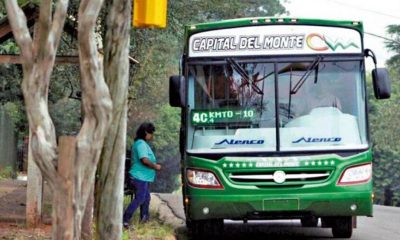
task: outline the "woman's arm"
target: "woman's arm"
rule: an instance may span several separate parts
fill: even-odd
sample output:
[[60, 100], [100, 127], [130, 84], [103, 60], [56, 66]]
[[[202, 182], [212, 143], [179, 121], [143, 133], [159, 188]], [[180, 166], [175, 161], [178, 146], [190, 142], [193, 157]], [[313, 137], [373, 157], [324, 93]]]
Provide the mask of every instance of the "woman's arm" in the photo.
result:
[[148, 158], [144, 157], [140, 159], [143, 164], [148, 167], [156, 170], [160, 170], [161, 169], [161, 165], [160, 164], [156, 164], [150, 161]]

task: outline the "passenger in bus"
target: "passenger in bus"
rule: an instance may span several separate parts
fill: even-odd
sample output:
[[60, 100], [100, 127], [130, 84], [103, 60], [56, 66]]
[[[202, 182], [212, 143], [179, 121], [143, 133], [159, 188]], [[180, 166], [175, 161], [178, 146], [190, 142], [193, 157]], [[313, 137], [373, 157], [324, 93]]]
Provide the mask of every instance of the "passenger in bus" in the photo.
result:
[[331, 93], [329, 86], [322, 84], [318, 82], [319, 83], [314, 83], [309, 90], [309, 92], [307, 100], [307, 106], [309, 111], [310, 111], [315, 108], [322, 107], [334, 107], [342, 111], [342, 107], [340, 99], [338, 97]]
[[155, 126], [149, 122], [143, 122], [137, 130], [134, 143], [132, 146], [132, 165], [129, 171], [129, 180], [135, 189], [135, 197], [126, 209], [123, 215], [123, 224], [124, 228], [129, 228], [129, 223], [134, 213], [139, 206], [140, 208], [140, 222], [147, 222], [149, 219], [150, 191], [150, 184], [154, 182], [156, 171], [160, 171], [161, 165], [157, 163], [156, 158], [148, 143], [154, 138]]

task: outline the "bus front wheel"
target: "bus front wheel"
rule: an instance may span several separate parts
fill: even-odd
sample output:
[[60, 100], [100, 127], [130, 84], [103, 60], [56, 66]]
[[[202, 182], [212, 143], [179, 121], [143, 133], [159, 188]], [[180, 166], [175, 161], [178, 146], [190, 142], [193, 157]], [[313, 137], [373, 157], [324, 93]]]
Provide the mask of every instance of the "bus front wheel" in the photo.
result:
[[350, 216], [346, 217], [337, 217], [333, 219], [332, 226], [332, 233], [335, 238], [351, 238], [353, 230], [353, 224], [352, 217]]

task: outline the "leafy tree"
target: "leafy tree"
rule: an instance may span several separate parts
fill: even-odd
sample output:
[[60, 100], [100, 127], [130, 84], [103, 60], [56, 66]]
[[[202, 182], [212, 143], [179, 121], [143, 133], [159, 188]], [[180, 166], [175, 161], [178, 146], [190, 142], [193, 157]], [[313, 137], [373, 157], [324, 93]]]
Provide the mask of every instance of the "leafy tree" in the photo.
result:
[[180, 118], [179, 111], [176, 109], [171, 107], [166, 104], [160, 110], [159, 115], [155, 123], [157, 129], [156, 132], [156, 136], [154, 144], [155, 153], [157, 156], [159, 161], [163, 167], [161, 171], [158, 173], [157, 178], [154, 185], [152, 190], [156, 192], [171, 192], [177, 189], [179, 184], [176, 180], [180, 170], [180, 164], [179, 157], [177, 154], [177, 149], [179, 149], [179, 132]]
[[399, 69], [400, 65], [400, 25], [390, 25], [388, 28], [388, 34], [396, 41], [386, 42], [386, 47], [390, 50], [396, 53], [393, 57], [389, 59], [387, 63], [392, 81], [392, 93], [390, 99], [382, 101], [376, 101], [373, 96], [371, 82], [369, 82], [369, 98], [371, 99], [369, 107], [371, 136], [373, 145], [374, 161], [374, 173], [376, 202], [380, 204], [400, 206], [400, 146], [398, 138], [400, 131], [398, 124], [398, 120], [400, 117], [400, 112], [397, 110], [400, 103], [400, 85], [399, 81], [400, 73]]
[[387, 63], [391, 68], [392, 69], [397, 69], [397, 78], [400, 74], [400, 25], [389, 25], [387, 28], [387, 32], [393, 41], [386, 41], [386, 48], [391, 51], [397, 53], [389, 59]]

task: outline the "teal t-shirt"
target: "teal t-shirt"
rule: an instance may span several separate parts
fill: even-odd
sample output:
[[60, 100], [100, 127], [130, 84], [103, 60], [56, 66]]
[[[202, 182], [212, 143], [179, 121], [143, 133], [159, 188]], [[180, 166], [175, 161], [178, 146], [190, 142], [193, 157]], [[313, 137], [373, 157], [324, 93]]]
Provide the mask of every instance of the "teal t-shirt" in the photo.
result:
[[142, 181], [153, 182], [154, 182], [155, 176], [155, 170], [144, 165], [140, 160], [141, 159], [145, 157], [149, 159], [151, 162], [156, 163], [156, 159], [154, 154], [147, 142], [141, 139], [138, 140], [133, 143], [132, 148], [132, 162], [133, 164], [129, 171], [130, 175], [134, 178]]

